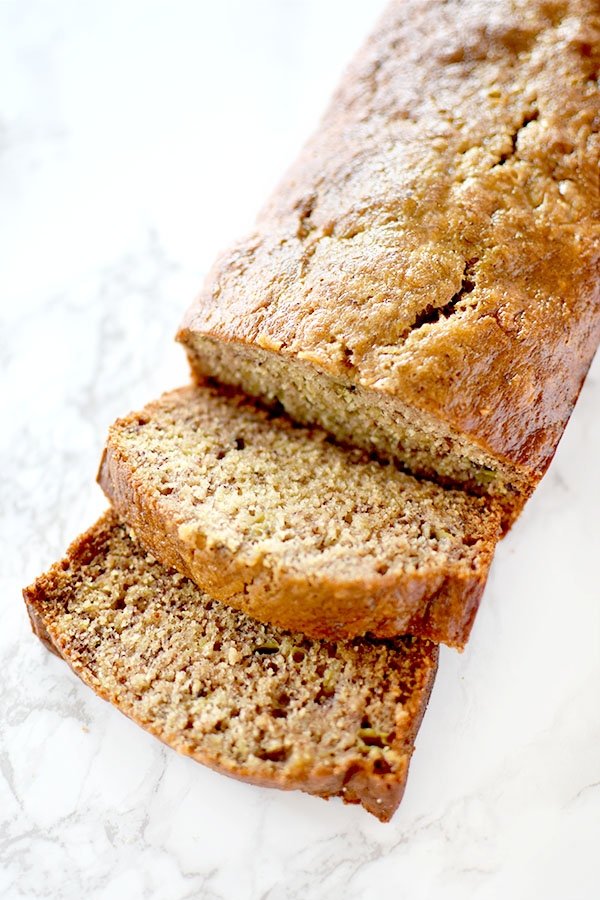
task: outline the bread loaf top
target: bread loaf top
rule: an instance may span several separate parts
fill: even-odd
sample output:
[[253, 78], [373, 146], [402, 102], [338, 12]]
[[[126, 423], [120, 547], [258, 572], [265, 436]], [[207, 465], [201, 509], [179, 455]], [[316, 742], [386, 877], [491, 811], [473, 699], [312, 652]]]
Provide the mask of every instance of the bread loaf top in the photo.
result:
[[[406, 407], [468, 441], [534, 484], [541, 477], [555, 450], [600, 337], [600, 272], [599, 133], [600, 9], [594, 0], [516, 0], [443, 2], [439, 0], [404, 0], [392, 4], [343, 79], [318, 129], [263, 211], [253, 232], [220, 257], [187, 316], [179, 337], [194, 351], [205, 336], [264, 350], [385, 398], [401, 398]], [[198, 373], [213, 374], [200, 359]]]

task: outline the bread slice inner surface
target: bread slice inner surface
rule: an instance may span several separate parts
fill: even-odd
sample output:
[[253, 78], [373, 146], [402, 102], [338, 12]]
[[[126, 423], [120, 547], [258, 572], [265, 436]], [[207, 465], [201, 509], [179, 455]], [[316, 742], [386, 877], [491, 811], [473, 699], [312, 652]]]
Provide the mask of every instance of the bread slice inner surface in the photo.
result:
[[66, 558], [24, 592], [34, 628], [95, 691], [175, 749], [229, 775], [269, 786], [301, 789], [324, 796], [339, 794], [350, 802], [360, 802], [381, 819], [388, 819], [400, 801], [415, 735], [429, 696], [437, 662], [437, 647], [414, 637], [388, 641], [320, 642], [263, 625], [207, 596], [185, 577], [160, 565], [134, 542], [127, 528], [110, 512], [72, 545]]
[[[123, 518], [134, 528], [140, 541], [165, 563], [176, 566], [206, 590], [261, 619], [319, 637], [349, 637], [370, 631], [385, 636], [411, 632], [462, 646], [485, 581], [499, 531], [500, 511], [491, 501], [408, 476], [391, 465], [382, 465], [360, 450], [337, 447], [322, 430], [294, 426], [286, 417], [269, 414], [240, 396], [209, 387], [190, 386], [171, 393], [114, 424], [110, 434], [99, 481]], [[430, 615], [429, 601], [442, 597], [444, 621], [432, 629], [419, 629], [419, 621]]]
[[193, 372], [201, 383], [202, 376], [235, 387], [269, 407], [283, 407], [293, 420], [306, 425], [317, 425], [335, 437], [340, 443], [361, 448], [385, 461], [392, 461], [414, 475], [436, 481], [447, 486], [457, 486], [476, 494], [493, 496], [501, 502], [507, 526], [515, 519], [532, 490], [531, 479], [478, 446], [437, 419], [430, 419], [421, 411], [408, 407], [397, 397], [357, 386], [352, 380], [329, 374], [302, 360], [237, 341], [225, 342], [200, 334], [187, 333], [185, 339], [186, 348]]

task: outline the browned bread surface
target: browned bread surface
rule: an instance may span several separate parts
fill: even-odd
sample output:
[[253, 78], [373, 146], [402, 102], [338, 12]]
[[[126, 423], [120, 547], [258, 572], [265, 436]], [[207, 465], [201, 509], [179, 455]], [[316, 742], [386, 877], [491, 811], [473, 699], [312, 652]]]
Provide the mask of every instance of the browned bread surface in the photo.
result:
[[436, 475], [503, 496], [511, 520], [550, 463], [600, 337], [600, 99], [600, 7], [597, 0], [400, 0], [392, 4], [346, 74], [320, 126], [263, 211], [252, 234], [221, 255], [179, 332], [197, 376], [215, 376], [271, 403], [279, 400], [299, 421], [318, 422], [340, 438], [399, 460], [416, 472]]
[[359, 803], [383, 821], [389, 820], [401, 800], [416, 733], [427, 703], [437, 667], [437, 646], [414, 637], [387, 641], [320, 642], [262, 625], [208, 597], [185, 577], [163, 567], [137, 545], [112, 511], [72, 544], [66, 557], [23, 592], [34, 629], [44, 644], [66, 660], [76, 674], [98, 694], [171, 747], [222, 773], [265, 786], [302, 790], [325, 797], [340, 795], [346, 802]]
[[499, 534], [500, 510], [492, 501], [415, 478], [369, 458], [364, 451], [336, 446], [321, 429], [294, 426], [286, 417], [258, 408], [243, 396], [208, 386], [189, 386], [170, 393], [115, 423], [111, 428], [98, 479], [120, 516], [132, 526], [140, 542], [164, 563], [176, 567], [213, 596], [261, 620], [320, 638], [346, 638], [369, 633], [384, 637], [410, 633], [462, 648], [468, 638]]

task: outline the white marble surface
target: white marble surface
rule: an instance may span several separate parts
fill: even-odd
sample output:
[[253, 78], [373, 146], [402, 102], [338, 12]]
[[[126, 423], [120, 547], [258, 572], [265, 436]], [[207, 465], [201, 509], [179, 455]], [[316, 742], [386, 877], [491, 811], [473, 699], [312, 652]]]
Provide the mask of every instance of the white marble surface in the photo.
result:
[[94, 478], [106, 430], [114, 418], [188, 378], [182, 352], [171, 340], [178, 321], [218, 249], [244, 229], [313, 124], [342, 67], [384, 3], [378, 0], [253, 0], [138, 2], [118, 0], [0, 0], [0, 361], [2, 368], [0, 662], [0, 896], [4, 898], [198, 898], [395, 898], [593, 898], [600, 883], [600, 475], [600, 359], [596, 360], [555, 461], [518, 525], [500, 547], [470, 645], [463, 655], [443, 650], [439, 675], [417, 745], [405, 800], [391, 824], [382, 825], [362, 810], [297, 794], [272, 792], [228, 781], [169, 751], [93, 695], [31, 636], [19, 590], [50, 564], [105, 506]]

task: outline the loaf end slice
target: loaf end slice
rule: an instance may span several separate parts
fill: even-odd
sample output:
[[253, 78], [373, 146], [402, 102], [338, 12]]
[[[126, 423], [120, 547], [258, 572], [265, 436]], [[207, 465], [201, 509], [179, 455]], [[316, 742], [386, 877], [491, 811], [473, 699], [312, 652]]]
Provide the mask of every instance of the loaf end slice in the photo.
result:
[[177, 568], [213, 596], [263, 621], [320, 638], [342, 639], [370, 633], [382, 637], [411, 633], [460, 648], [465, 645], [482, 592], [500, 529], [500, 510], [492, 501], [415, 479], [391, 465], [383, 466], [363, 451], [336, 446], [321, 429], [294, 426], [287, 417], [258, 408], [244, 397], [209, 386], [189, 386], [170, 393], [118, 422], [111, 429], [98, 478], [121, 517], [132, 526], [139, 541], [163, 563]]
[[66, 660], [76, 674], [100, 696], [177, 751], [227, 775], [264, 786], [302, 790], [322, 797], [339, 796], [348, 803], [359, 803], [384, 822], [390, 819], [401, 800], [417, 731], [429, 697], [437, 665], [437, 646], [411, 637], [387, 641], [320, 642], [263, 625], [207, 596], [185, 577], [162, 566], [134, 542], [128, 530], [111, 511], [71, 545], [65, 558], [23, 591], [34, 631], [48, 648]]

